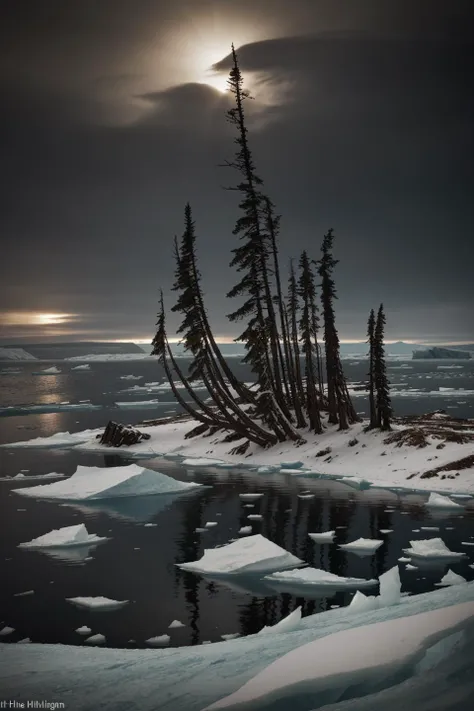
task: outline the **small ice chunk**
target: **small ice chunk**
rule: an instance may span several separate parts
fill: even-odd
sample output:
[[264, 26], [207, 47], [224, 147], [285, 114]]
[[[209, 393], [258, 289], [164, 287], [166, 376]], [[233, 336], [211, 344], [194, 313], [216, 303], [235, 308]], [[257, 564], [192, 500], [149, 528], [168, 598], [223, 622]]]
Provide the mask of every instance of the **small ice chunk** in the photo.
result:
[[365, 552], [369, 553], [374, 552], [385, 542], [383, 540], [375, 539], [370, 539], [360, 538], [352, 542], [345, 544], [339, 544], [339, 548], [353, 552]]
[[15, 630], [16, 629], [8, 626], [4, 626], [0, 631], [0, 636], [6, 636], [12, 634]]
[[315, 494], [309, 493], [307, 494], [297, 494], [298, 498], [305, 500], [307, 499], [311, 499], [315, 497]]
[[353, 578], [340, 576], [323, 570], [311, 567], [286, 571], [278, 571], [266, 576], [265, 580], [281, 583], [287, 582], [298, 585], [321, 587], [329, 588], [350, 589], [365, 587], [371, 587], [377, 584], [376, 579]]
[[461, 584], [467, 582], [464, 577], [455, 573], [449, 568], [447, 572], [443, 577], [440, 582], [434, 585], [441, 586], [449, 586]]
[[14, 594], [13, 596], [17, 597], [24, 596], [28, 596], [34, 594], [34, 590], [27, 590], [27, 591]]
[[263, 497], [265, 495], [262, 493], [242, 493], [238, 495], [240, 499], [248, 501], [253, 501]]
[[420, 529], [412, 529], [412, 532], [420, 532]]
[[80, 627], [75, 630], [76, 632], [77, 633], [81, 635], [88, 635], [92, 632], [91, 628], [88, 627], [84, 625]]
[[234, 633], [230, 634], [224, 634], [220, 637], [226, 641], [227, 641], [235, 639], [241, 636], [240, 633]]
[[410, 562], [408, 565], [407, 563], [405, 570], [418, 570], [418, 567], [413, 565]]
[[240, 528], [238, 532], [241, 535], [248, 535], [252, 533], [252, 527], [250, 526], [244, 526]]
[[377, 609], [379, 605], [378, 597], [374, 596], [367, 596], [359, 590], [357, 590], [354, 596], [349, 605], [350, 610], [357, 613]]
[[254, 508], [255, 506], [255, 504], [245, 504], [244, 503], [243, 508]]
[[394, 566], [379, 577], [380, 588], [379, 595], [379, 602], [380, 606], [387, 607], [400, 603], [401, 584], [398, 566]]
[[105, 636], [101, 634], [96, 634], [91, 636], [84, 640], [85, 644], [96, 645], [105, 644], [106, 640]]
[[206, 458], [202, 457], [203, 458], [189, 458], [185, 459], [181, 462], [182, 466], [186, 467], [208, 467], [218, 465], [225, 465], [226, 463], [222, 460]]
[[170, 629], [174, 629], [186, 627], [186, 625], [178, 620], [173, 620], [170, 624], [168, 628]]
[[431, 531], [439, 531], [439, 527], [435, 526], [420, 526], [420, 530]]
[[202, 533], [207, 531], [209, 529], [201, 527], [197, 527], [195, 530], [195, 533]]
[[333, 542], [335, 535], [335, 530], [331, 530], [333, 531], [329, 531], [317, 533], [308, 533], [308, 536], [314, 541], [318, 543], [329, 543]]
[[16, 643], [18, 644], [24, 644], [31, 643], [31, 639], [28, 637], [24, 638], [23, 638]]
[[214, 522], [210, 521], [211, 522], [206, 522], [205, 527], [206, 529], [214, 527], [218, 525], [218, 522]]
[[168, 645], [170, 641], [170, 636], [166, 634], [164, 634], [164, 635], [152, 637], [146, 640], [145, 639], [145, 643], [151, 646], [157, 647], [164, 646]]
[[129, 600], [119, 601], [100, 596], [94, 597], [84, 597], [66, 598], [67, 601], [81, 608], [103, 611], [110, 611], [121, 608], [128, 604]]
[[264, 517], [260, 514], [250, 514], [246, 517], [250, 520], [260, 520]]
[[144, 524], [144, 527], [157, 527], [158, 524], [154, 523], [148, 523]]
[[461, 505], [454, 502], [448, 497], [443, 495], [431, 492], [428, 501], [424, 504], [428, 507], [435, 508], [457, 508], [455, 509], [463, 508]]
[[462, 543], [461, 541], [461, 545], [468, 546], [474, 546], [474, 542], [470, 541], [472, 542], [463, 541]]
[[201, 644], [203, 645], [207, 645], [212, 644], [211, 640], [203, 640]]
[[460, 553], [452, 552], [445, 544], [441, 538], [436, 538], [413, 541], [410, 541], [411, 548], [403, 549], [404, 553], [412, 557], [434, 559], [438, 558], [445, 559], [456, 559], [464, 557], [465, 553]]
[[398, 562], [403, 563], [409, 563], [411, 562], [411, 558], [405, 557], [400, 557], [398, 560]]
[[265, 634], [276, 634], [293, 631], [298, 628], [302, 616], [301, 613], [302, 608], [301, 605], [287, 616], [273, 626], [264, 626], [258, 634], [262, 635]]
[[379, 529], [380, 533], [384, 534], [388, 534], [394, 531], [392, 530], [394, 529]]

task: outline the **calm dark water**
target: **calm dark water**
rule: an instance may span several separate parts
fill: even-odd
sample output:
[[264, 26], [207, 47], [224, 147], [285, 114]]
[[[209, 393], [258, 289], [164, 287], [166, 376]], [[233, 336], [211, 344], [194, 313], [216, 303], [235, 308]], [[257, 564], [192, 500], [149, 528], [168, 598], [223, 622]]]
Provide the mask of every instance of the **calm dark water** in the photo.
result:
[[[172, 647], [219, 640], [221, 634], [249, 634], [278, 621], [301, 604], [304, 615], [328, 609], [330, 605], [348, 605], [353, 594], [343, 591], [331, 597], [312, 597], [310, 592], [274, 590], [253, 579], [236, 580], [229, 584], [181, 571], [174, 564], [199, 559], [205, 548], [227, 543], [247, 521], [248, 513], [262, 513], [263, 520], [251, 522], [254, 534], [259, 532], [311, 564], [339, 575], [372, 578], [393, 566], [411, 539], [440, 535], [451, 550], [465, 550], [469, 559], [449, 567], [469, 580], [473, 579], [474, 548], [459, 545], [474, 536], [474, 514], [437, 513], [435, 517], [421, 505], [422, 497], [372, 489], [360, 493], [334, 481], [294, 478], [282, 474], [260, 475], [243, 470], [187, 470], [167, 460], [156, 460], [150, 465], [183, 481], [196, 480], [209, 487], [175, 498], [149, 497], [101, 502], [88, 507], [66, 506], [23, 498], [11, 492], [18, 484], [0, 481], [0, 622], [17, 630], [6, 642], [29, 637], [32, 641], [84, 644], [75, 628], [85, 625], [106, 636], [108, 647], [142, 646], [149, 637], [170, 633]], [[177, 409], [171, 394], [118, 394], [118, 390], [163, 378], [158, 366], [152, 362], [91, 364], [91, 372], [67, 372], [57, 376], [32, 376], [31, 372], [47, 366], [19, 364], [21, 375], [0, 377], [0, 406], [90, 399], [105, 408], [97, 411], [61, 412], [0, 418], [1, 442], [5, 442], [104, 425], [109, 417], [132, 423]], [[131, 463], [124, 457], [53, 450], [0, 450], [0, 476], [13, 476], [23, 469], [34, 475], [56, 471], [72, 475], [78, 464], [106, 467]], [[90, 560], [53, 558], [41, 552], [19, 550], [17, 545], [56, 528], [84, 522], [89, 531], [112, 540], [89, 551]], [[437, 363], [409, 363], [409, 369], [396, 362], [390, 378], [404, 387], [435, 391], [439, 386], [474, 389], [474, 364], [464, 364], [462, 369], [436, 371]], [[457, 394], [453, 397], [394, 398], [398, 414], [450, 407], [453, 415], [472, 416], [473, 397]], [[337, 544], [361, 537], [383, 537], [386, 543], [372, 556], [364, 558], [339, 550], [336, 545], [317, 545], [306, 535], [310, 532], [337, 528]], [[434, 589], [447, 567], [405, 571], [401, 565], [403, 590], [416, 593]], [[69, 597], [98, 595], [131, 602], [125, 608], [110, 612], [79, 610], [65, 600]], [[161, 401], [156, 410], [116, 410], [112, 404], [117, 400], [157, 398]], [[244, 507], [238, 493], [256, 491], [265, 493], [252, 510]], [[350, 381], [363, 379], [366, 362], [345, 366]], [[201, 534], [194, 532], [208, 521], [218, 521], [218, 526]], [[173, 618], [185, 623], [185, 628], [167, 631]], [[121, 381], [123, 374], [144, 375], [141, 381]], [[316, 497], [302, 501], [296, 494], [309, 489]], [[439, 526], [440, 532], [412, 532], [424, 526]], [[357, 411], [365, 411], [365, 398], [356, 398]], [[393, 533], [379, 536], [379, 528], [394, 529]], [[250, 380], [248, 372], [236, 363], [244, 379]], [[14, 596], [33, 589], [33, 595]]]

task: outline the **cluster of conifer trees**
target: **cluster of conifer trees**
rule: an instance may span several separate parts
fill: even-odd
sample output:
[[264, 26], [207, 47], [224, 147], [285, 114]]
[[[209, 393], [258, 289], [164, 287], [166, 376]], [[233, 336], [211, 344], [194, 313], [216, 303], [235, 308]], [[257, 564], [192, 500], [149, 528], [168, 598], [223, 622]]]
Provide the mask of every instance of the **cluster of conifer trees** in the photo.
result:
[[[237, 340], [245, 344], [246, 354], [244, 360], [256, 376], [255, 386], [248, 387], [237, 378], [222, 354], [213, 336], [204, 301], [196, 253], [196, 233], [190, 204], [185, 206], [185, 229], [180, 241], [175, 240], [175, 281], [173, 287], [178, 299], [171, 310], [183, 317], [177, 332], [192, 360], [187, 373], [183, 373], [173, 354], [166, 334], [165, 313], [162, 294], [153, 351], [163, 366], [175, 397], [184, 410], [199, 422], [193, 434], [227, 431], [225, 441], [245, 440], [232, 451], [244, 453], [251, 442], [264, 447], [286, 440], [303, 443], [303, 428], [318, 434], [323, 431], [321, 412], [327, 412], [329, 422], [345, 430], [358, 419], [349, 394], [341, 363], [339, 341], [335, 323], [334, 301], [337, 297], [333, 275], [337, 263], [332, 254], [334, 238], [332, 228], [323, 238], [320, 260], [314, 261], [303, 250], [296, 270], [291, 261], [287, 292], [283, 293], [278, 249], [279, 217], [257, 173], [249, 146], [244, 107], [249, 94], [244, 88], [235, 50], [232, 45], [233, 64], [227, 84], [236, 104], [227, 113], [227, 118], [236, 130], [234, 159], [225, 163], [237, 172], [240, 181], [233, 189], [240, 194], [240, 215], [232, 232], [240, 240], [233, 250], [230, 266], [236, 268], [240, 281], [226, 294], [230, 298], [239, 298], [240, 305], [227, 316], [231, 322], [242, 322], [245, 326]], [[370, 342], [371, 366], [370, 370], [371, 396], [378, 406], [371, 409], [371, 422], [388, 429], [391, 410], [384, 360], [383, 341], [384, 315], [381, 311]], [[324, 357], [327, 382], [323, 382], [323, 352], [318, 339], [321, 315], [323, 322]], [[193, 384], [197, 379], [203, 383], [211, 397], [204, 401]], [[318, 287], [320, 291], [321, 310], [318, 305]]]

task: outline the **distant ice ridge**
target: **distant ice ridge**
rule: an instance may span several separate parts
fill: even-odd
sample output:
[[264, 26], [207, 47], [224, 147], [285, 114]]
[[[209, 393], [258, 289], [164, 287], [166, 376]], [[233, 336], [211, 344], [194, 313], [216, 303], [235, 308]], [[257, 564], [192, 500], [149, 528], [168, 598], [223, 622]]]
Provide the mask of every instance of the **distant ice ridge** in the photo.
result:
[[10, 360], [17, 360], [26, 361], [37, 360], [37, 358], [21, 348], [6, 348], [0, 347], [0, 361]]
[[114, 353], [110, 354], [90, 354], [82, 356], [74, 356], [63, 359], [66, 361], [86, 361], [95, 362], [118, 361], [150, 360], [155, 360], [155, 357], [147, 355], [146, 353]]
[[101, 543], [110, 540], [105, 537], [100, 537], [95, 534], [89, 534], [84, 524], [79, 524], [55, 529], [30, 541], [18, 544], [18, 547], [28, 549], [67, 547], [72, 546], [81, 546]]
[[0, 408], [0, 414], [14, 416], [21, 415], [36, 414], [73, 411], [78, 411], [97, 410], [102, 409], [102, 405], [95, 405], [89, 402], [85, 402], [81, 403], [51, 403], [40, 405], [9, 406]]
[[87, 442], [96, 435], [103, 432], [103, 428], [98, 429], [90, 429], [74, 433], [64, 432], [60, 432], [48, 437], [43, 437], [1, 445], [2, 448], [46, 448], [65, 448], [70, 447]]
[[162, 473], [146, 469], [135, 464], [131, 464], [124, 467], [113, 467], [107, 468], [78, 466], [75, 473], [68, 479], [49, 484], [12, 490], [17, 494], [28, 497], [72, 501], [82, 501], [100, 499], [111, 499], [119, 497], [132, 497], [144, 495], [180, 493], [202, 486], [193, 482], [180, 482]]
[[202, 558], [197, 561], [176, 565], [183, 570], [205, 574], [230, 575], [248, 573], [263, 573], [288, 568], [293, 568], [304, 565], [303, 561], [261, 535], [257, 534], [233, 542], [218, 548], [205, 550]]

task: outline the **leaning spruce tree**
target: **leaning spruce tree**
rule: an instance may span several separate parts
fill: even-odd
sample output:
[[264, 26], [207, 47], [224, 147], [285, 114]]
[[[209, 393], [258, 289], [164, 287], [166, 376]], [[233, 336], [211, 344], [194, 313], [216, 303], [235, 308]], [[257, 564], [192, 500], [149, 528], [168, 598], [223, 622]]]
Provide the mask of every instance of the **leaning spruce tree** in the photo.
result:
[[311, 430], [318, 434], [322, 433], [319, 398], [320, 394], [317, 384], [317, 375], [314, 367], [317, 356], [315, 344], [317, 340], [317, 323], [316, 290], [312, 271], [307, 253], [303, 251], [300, 258], [300, 275], [298, 285], [298, 293], [302, 305], [299, 326], [300, 339], [304, 358], [306, 384], [305, 382], [306, 406]]
[[386, 320], [382, 303], [380, 305], [377, 316], [374, 333], [374, 382], [376, 395], [377, 425], [383, 431], [389, 431], [391, 428], [390, 424], [392, 415], [392, 410], [390, 394], [390, 387], [386, 371], [384, 340], [384, 333]]

